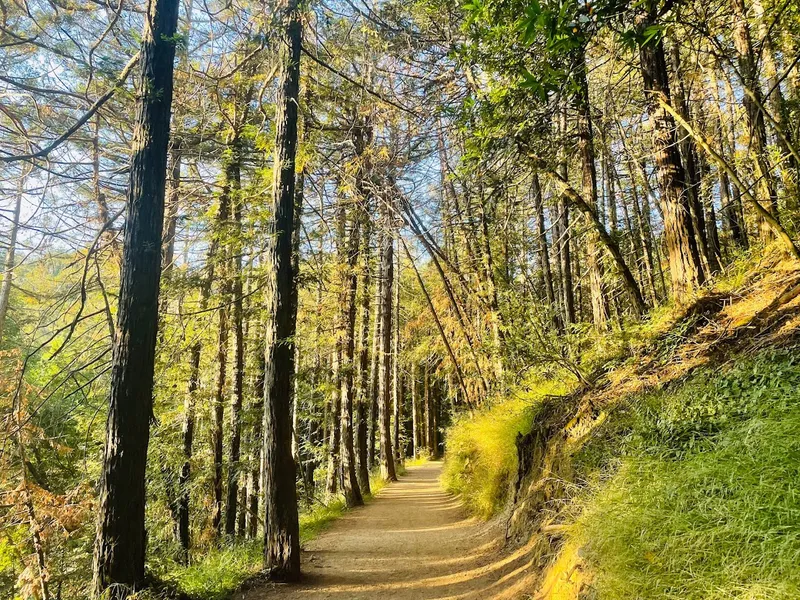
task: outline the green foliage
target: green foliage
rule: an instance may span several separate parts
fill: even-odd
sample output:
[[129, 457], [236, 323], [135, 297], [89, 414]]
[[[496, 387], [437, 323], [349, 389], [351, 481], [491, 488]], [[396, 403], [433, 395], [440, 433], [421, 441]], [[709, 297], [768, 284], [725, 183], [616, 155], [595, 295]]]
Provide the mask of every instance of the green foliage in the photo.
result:
[[263, 563], [262, 544], [255, 541], [249, 543], [229, 546], [204, 552], [201, 558], [190, 566], [177, 568], [165, 575], [164, 579], [190, 598], [201, 600], [224, 600], [245, 581], [259, 572]]
[[554, 380], [535, 382], [526, 389], [523, 385], [517, 392], [471, 416], [465, 414], [456, 419], [447, 434], [447, 458], [443, 474], [443, 482], [447, 490], [459, 495], [470, 512], [486, 519], [499, 511], [507, 500], [517, 467], [516, 439], [518, 434], [529, 432], [539, 401], [545, 396], [564, 392], [564, 384]]
[[306, 543], [316, 537], [331, 525], [333, 521], [343, 514], [346, 509], [344, 499], [338, 498], [326, 504], [320, 504], [313, 507], [306, 512], [300, 515], [300, 533], [301, 543]]
[[800, 499], [796, 494], [800, 481], [800, 439], [800, 364], [794, 353], [768, 354], [739, 363], [722, 375], [702, 370], [678, 387], [631, 399], [610, 422], [616, 423], [582, 451], [577, 462], [594, 482], [590, 493], [578, 499], [577, 506], [583, 509], [577, 532], [595, 576], [597, 597], [611, 600], [635, 598], [662, 599], [787, 599], [800, 597], [800, 573], [796, 568], [800, 550]]

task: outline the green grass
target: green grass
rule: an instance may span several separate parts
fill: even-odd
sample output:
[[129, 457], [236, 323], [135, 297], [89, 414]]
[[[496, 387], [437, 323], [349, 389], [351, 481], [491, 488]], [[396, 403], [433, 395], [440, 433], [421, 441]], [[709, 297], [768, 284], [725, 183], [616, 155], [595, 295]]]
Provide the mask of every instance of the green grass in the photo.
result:
[[518, 433], [526, 433], [530, 430], [536, 407], [545, 395], [563, 393], [565, 384], [553, 381], [538, 382], [489, 407], [477, 411], [475, 415], [460, 415], [448, 430], [446, 459], [442, 479], [447, 490], [459, 495], [470, 513], [487, 519], [500, 510], [507, 499], [517, 466], [516, 437]]
[[248, 579], [256, 575], [261, 568], [263, 561], [262, 544], [256, 540], [248, 543], [234, 545], [218, 549], [211, 549], [205, 552], [192, 564], [186, 567], [176, 567], [164, 576], [164, 580], [191, 598], [201, 600], [224, 600]]
[[412, 458], [406, 458], [402, 466], [404, 469], [410, 467], [421, 466], [429, 462], [430, 462], [430, 457], [427, 453], [422, 455], [422, 452], [419, 456]]
[[574, 534], [583, 545], [583, 552], [595, 576], [595, 598], [606, 600], [641, 599], [787, 600], [800, 598], [800, 435], [800, 365], [793, 353], [770, 354], [742, 361], [725, 373], [701, 371], [677, 388], [632, 399], [608, 421], [614, 424], [582, 451], [575, 464], [592, 480], [588, 493], [576, 499], [575, 506], [582, 510]]
[[305, 544], [315, 538], [322, 532], [328, 528], [333, 522], [343, 514], [346, 509], [345, 503], [342, 498], [338, 497], [326, 505], [319, 504], [300, 514], [300, 536], [301, 544]]

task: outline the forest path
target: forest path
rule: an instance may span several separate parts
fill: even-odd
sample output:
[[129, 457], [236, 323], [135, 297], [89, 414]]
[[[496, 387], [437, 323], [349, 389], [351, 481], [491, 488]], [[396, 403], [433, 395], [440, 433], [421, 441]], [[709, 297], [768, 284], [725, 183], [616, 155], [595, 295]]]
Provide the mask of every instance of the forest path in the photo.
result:
[[303, 550], [303, 579], [300, 584], [290, 585], [265, 584], [235, 595], [235, 600], [355, 600], [392, 598], [400, 600], [485, 599], [516, 598], [533, 591], [534, 561], [525, 547], [506, 555], [500, 551], [502, 536], [498, 526], [469, 518], [458, 499], [442, 490], [438, 481], [443, 466], [439, 461], [408, 468], [407, 474], [385, 488], [366, 506], [349, 511]]

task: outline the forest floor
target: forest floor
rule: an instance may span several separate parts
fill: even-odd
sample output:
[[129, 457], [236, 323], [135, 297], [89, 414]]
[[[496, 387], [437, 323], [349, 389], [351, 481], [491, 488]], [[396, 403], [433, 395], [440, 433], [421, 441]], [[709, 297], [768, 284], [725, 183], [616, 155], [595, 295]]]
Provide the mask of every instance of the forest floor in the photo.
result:
[[308, 544], [303, 553], [303, 581], [298, 585], [263, 584], [235, 594], [234, 600], [351, 600], [385, 598], [405, 600], [517, 598], [534, 584], [529, 579], [536, 571], [525, 547], [509, 553], [502, 552], [502, 523], [487, 523], [468, 517], [458, 498], [442, 490], [439, 483], [442, 462], [432, 462], [408, 468], [406, 476], [385, 488], [366, 506], [348, 512], [334, 523], [330, 529]]

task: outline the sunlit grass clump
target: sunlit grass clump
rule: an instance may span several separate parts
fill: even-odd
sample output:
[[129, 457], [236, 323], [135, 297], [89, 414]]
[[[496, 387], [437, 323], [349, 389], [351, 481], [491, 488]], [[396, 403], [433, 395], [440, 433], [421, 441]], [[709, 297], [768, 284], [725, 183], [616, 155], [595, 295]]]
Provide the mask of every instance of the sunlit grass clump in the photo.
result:
[[262, 545], [256, 541], [209, 550], [187, 567], [177, 567], [164, 578], [179, 591], [193, 599], [216, 600], [224, 600], [245, 581], [259, 572], [263, 563]]
[[536, 407], [545, 395], [564, 393], [564, 384], [553, 380], [534, 384], [530, 387], [477, 412], [472, 416], [465, 414], [456, 419], [448, 431], [446, 460], [442, 480], [447, 490], [458, 494], [471, 513], [484, 518], [490, 517], [501, 509], [508, 498], [517, 468], [516, 436], [520, 433], [524, 434], [530, 431]]
[[[679, 388], [632, 400], [612, 431], [585, 449], [583, 458], [595, 467], [593, 492], [576, 503], [583, 508], [576, 533], [594, 575], [596, 597], [605, 600], [642, 599], [787, 600], [800, 598], [800, 364], [792, 354], [768, 355], [745, 361], [723, 375], [702, 370]], [[621, 441], [623, 453], [612, 450]]]

